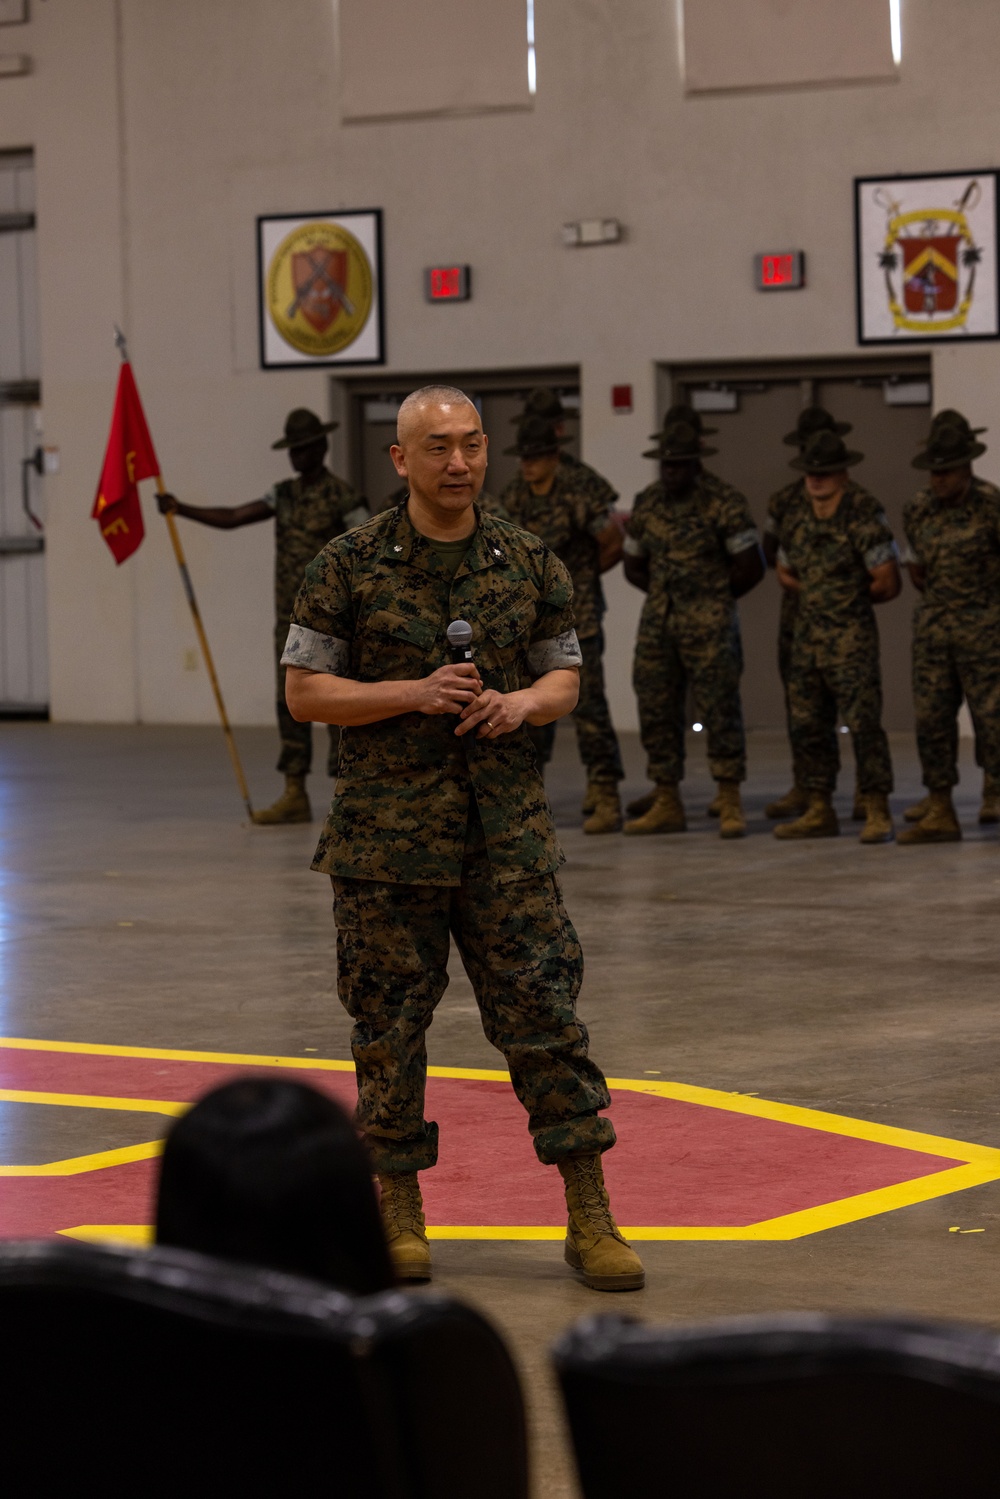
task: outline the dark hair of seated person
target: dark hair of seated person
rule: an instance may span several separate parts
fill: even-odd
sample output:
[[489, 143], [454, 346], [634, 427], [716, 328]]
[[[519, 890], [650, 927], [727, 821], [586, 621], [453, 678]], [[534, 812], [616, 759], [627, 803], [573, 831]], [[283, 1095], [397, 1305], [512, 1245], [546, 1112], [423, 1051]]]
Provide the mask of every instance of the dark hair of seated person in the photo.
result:
[[312, 1278], [352, 1293], [371, 1294], [391, 1287], [394, 1281], [367, 1154], [346, 1112], [330, 1098], [303, 1083], [267, 1077], [248, 1077], [224, 1084], [208, 1093], [177, 1121], [165, 1142], [159, 1183], [155, 1242]]

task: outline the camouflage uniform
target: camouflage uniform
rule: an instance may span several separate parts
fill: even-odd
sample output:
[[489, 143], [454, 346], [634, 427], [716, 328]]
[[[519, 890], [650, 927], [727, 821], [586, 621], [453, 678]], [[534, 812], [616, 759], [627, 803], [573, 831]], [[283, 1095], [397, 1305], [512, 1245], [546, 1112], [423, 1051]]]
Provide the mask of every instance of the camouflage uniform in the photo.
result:
[[969, 703], [980, 761], [988, 777], [1000, 778], [1000, 489], [974, 476], [968, 493], [960, 503], [941, 503], [926, 489], [905, 507], [904, 524], [907, 544], [903, 560], [926, 569], [926, 586], [914, 613], [913, 681], [918, 747], [925, 785], [932, 791], [948, 790], [958, 782], [958, 741], [957, 718], [963, 695]]
[[561, 450], [559, 455], [561, 476], [572, 480], [574, 488], [583, 489], [590, 495], [596, 504], [601, 505], [609, 512], [613, 509], [618, 498], [618, 493], [606, 478], [588, 464]]
[[[795, 621], [798, 610], [798, 596], [782, 588], [779, 621], [778, 646], [778, 664], [785, 700], [787, 732], [792, 742], [791, 711], [788, 686]], [[771, 536], [780, 546], [783, 523], [792, 506], [810, 503], [805, 491], [804, 481], [800, 477], [770, 496], [764, 527], [765, 534]], [[799, 785], [799, 776], [796, 768], [795, 779]]]
[[[508, 1061], [517, 1095], [525, 1105], [537, 1155], [546, 1163], [612, 1146], [615, 1130], [597, 1114], [610, 1103], [604, 1078], [588, 1056], [588, 1033], [574, 1012], [583, 969], [578, 940], [562, 904], [555, 871], [562, 859], [526, 729], [492, 740], [456, 736], [453, 716], [406, 713], [370, 725], [344, 728], [336, 793], [312, 867], [333, 876], [338, 937], [338, 989], [354, 1023], [351, 1041], [359, 1078], [359, 1118], [379, 1173], [426, 1170], [437, 1160], [437, 1129], [423, 1117], [426, 1064], [425, 1033], [446, 984], [449, 935], [454, 936], [477, 997], [486, 1034]], [[307, 569], [284, 656], [284, 663], [367, 681], [419, 679], [447, 663], [446, 625], [459, 616], [473, 623], [475, 658], [485, 685], [503, 692], [518, 690], [552, 669], [580, 665], [571, 608], [572, 586], [564, 566], [533, 536], [477, 510], [478, 528], [454, 576], [400, 507], [330, 543]]]
[[833, 517], [817, 520], [811, 503], [789, 508], [782, 523], [779, 561], [797, 575], [800, 584], [787, 682], [793, 755], [806, 791], [833, 793], [840, 764], [836, 730], [838, 713], [852, 734], [860, 794], [889, 794], [893, 783], [888, 741], [881, 724], [882, 698], [878, 632], [870, 596], [871, 570], [897, 557], [895, 543], [881, 504], [855, 482], [849, 481]]
[[[515, 525], [538, 536], [566, 565], [572, 580], [576, 631], [583, 659], [579, 701], [573, 715], [580, 755], [590, 782], [617, 782], [624, 778], [621, 756], [606, 697], [603, 668], [604, 639], [601, 623], [606, 606], [600, 579], [598, 536], [609, 524], [610, 508], [605, 498], [597, 498], [594, 486], [580, 484], [582, 465], [559, 466], [550, 493], [538, 497], [521, 476], [508, 483], [499, 500], [505, 514]], [[530, 736], [542, 766], [552, 758], [556, 725], [530, 728]]]
[[[350, 486], [325, 469], [319, 481], [306, 487], [300, 477], [278, 482], [264, 498], [275, 514], [275, 645], [277, 669], [277, 714], [282, 748], [276, 769], [288, 776], [305, 776], [310, 772], [312, 755], [312, 724], [295, 722], [285, 703], [285, 671], [281, 661], [295, 600], [307, 566], [327, 543], [369, 516], [364, 499]], [[338, 734], [331, 726], [327, 773], [336, 775]]]
[[745, 737], [739, 688], [742, 658], [736, 605], [729, 581], [733, 557], [758, 543], [758, 534], [745, 497], [713, 475], [709, 481], [702, 471], [688, 491], [674, 497], [657, 481], [638, 496], [628, 525], [627, 553], [649, 558], [649, 589], [641, 616], [634, 660], [633, 681], [638, 700], [642, 741], [649, 759], [649, 777], [659, 785], [680, 783], [684, 773], [687, 686], [691, 682], [698, 711], [706, 726], [710, 772], [718, 781], [743, 781], [746, 773]]

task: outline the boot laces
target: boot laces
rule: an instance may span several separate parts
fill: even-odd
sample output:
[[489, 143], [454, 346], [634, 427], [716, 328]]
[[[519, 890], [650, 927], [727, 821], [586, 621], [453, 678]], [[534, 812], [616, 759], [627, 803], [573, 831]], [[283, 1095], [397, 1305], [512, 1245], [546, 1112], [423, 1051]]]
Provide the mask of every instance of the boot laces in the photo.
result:
[[599, 1156], [579, 1159], [573, 1163], [581, 1211], [586, 1218], [588, 1227], [600, 1234], [609, 1235], [624, 1242], [611, 1213], [609, 1200], [603, 1182]]
[[386, 1230], [391, 1234], [408, 1230], [421, 1234], [424, 1228], [421, 1196], [416, 1173], [400, 1173], [384, 1179], [381, 1203]]

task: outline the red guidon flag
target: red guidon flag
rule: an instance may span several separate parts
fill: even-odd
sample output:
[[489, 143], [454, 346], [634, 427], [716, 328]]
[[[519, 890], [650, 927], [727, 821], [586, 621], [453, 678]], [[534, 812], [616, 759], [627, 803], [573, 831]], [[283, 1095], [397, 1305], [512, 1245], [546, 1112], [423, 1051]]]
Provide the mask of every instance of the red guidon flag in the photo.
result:
[[121, 563], [134, 553], [144, 537], [144, 526], [137, 484], [140, 480], [159, 475], [159, 467], [130, 365], [125, 361], [121, 366], [109, 438], [101, 476], [92, 512], [117, 563]]

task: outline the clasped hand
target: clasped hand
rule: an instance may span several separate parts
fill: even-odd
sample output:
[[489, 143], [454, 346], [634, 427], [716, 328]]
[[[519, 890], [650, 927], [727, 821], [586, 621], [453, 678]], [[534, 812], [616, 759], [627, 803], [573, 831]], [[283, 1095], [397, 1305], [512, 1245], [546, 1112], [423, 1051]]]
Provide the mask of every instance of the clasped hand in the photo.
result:
[[478, 739], [495, 738], [515, 730], [524, 722], [524, 714], [519, 708], [516, 694], [504, 694], [492, 689], [486, 689], [473, 662], [445, 665], [420, 681], [417, 711], [429, 714], [458, 714], [462, 720], [455, 731], [456, 735], [463, 736], [474, 730]]

